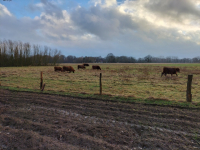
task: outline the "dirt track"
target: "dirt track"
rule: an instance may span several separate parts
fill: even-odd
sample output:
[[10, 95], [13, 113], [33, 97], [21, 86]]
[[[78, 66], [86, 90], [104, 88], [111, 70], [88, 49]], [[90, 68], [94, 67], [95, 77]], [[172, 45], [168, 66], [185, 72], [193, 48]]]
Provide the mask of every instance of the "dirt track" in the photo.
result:
[[0, 89], [0, 149], [53, 149], [51, 150], [60, 149], [60, 150], [67, 149], [139, 149], [165, 149], [186, 149], [184, 150], [200, 149], [200, 110], [196, 109], [185, 109], [137, 104], [130, 104], [88, 99], [82, 99], [40, 94], [21, 92], [16, 92]]

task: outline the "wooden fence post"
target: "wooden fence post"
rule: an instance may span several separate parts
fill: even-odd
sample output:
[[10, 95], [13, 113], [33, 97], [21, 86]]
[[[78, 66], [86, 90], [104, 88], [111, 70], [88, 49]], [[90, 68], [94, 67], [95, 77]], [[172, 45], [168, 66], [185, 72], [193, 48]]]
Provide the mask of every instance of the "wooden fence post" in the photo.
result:
[[192, 79], [193, 75], [188, 75], [187, 89], [186, 94], [186, 98], [187, 102], [192, 102], [192, 98], [191, 89]]
[[42, 89], [43, 85], [43, 72], [41, 70], [41, 80], [40, 85], [40, 89]]
[[102, 82], [101, 81], [102, 73], [100, 73], [100, 95], [102, 95]]
[[42, 87], [41, 91], [43, 91], [45, 87], [45, 82]]

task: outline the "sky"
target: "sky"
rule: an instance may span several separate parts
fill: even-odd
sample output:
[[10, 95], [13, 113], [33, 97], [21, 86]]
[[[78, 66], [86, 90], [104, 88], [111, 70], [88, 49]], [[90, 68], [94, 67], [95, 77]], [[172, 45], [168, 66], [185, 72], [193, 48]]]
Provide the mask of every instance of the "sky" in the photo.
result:
[[162, 57], [175, 56], [179, 58], [191, 58], [200, 56], [200, 0], [0, 0], [0, 40], [9, 39], [15, 41], [29, 42], [31, 44], [38, 44], [42, 46], [47, 46], [60, 50], [63, 55], [72, 55], [77, 57], [86, 56], [99, 56], [106, 57], [108, 53], [112, 53], [116, 56], [131, 56], [137, 58], [144, 57], [148, 55], [156, 57]]

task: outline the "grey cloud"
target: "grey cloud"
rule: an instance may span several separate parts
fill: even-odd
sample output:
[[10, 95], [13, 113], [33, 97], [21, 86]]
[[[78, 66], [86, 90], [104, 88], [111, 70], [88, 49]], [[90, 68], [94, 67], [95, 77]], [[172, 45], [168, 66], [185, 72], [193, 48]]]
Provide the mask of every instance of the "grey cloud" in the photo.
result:
[[88, 10], [81, 8], [77, 9], [71, 13], [71, 19], [75, 24], [83, 29], [88, 32], [98, 36], [102, 39], [108, 39], [114, 37], [125, 29], [129, 29], [134, 30], [138, 28], [137, 24], [133, 22], [131, 16], [120, 13], [117, 9], [113, 8], [102, 8], [98, 6], [99, 7], [92, 7]]
[[42, 21], [43, 19], [44, 21], [49, 23], [53, 25], [55, 25], [55, 23], [50, 19], [49, 19], [44, 15], [43, 15], [40, 17]]
[[[175, 39], [176, 35], [177, 34], [173, 34], [169, 36], [171, 37], [164, 36], [160, 37], [158, 36], [161, 35], [165, 32], [164, 34], [166, 34], [174, 32], [173, 30], [169, 31], [164, 31], [162, 29], [158, 29], [156, 32], [153, 30], [148, 33], [141, 31], [137, 33], [131, 31], [127, 33], [122, 35], [112, 42], [116, 44], [114, 46], [110, 48], [107, 52], [111, 52], [115, 55], [123, 55], [139, 57], [143, 57], [149, 54], [153, 56], [171, 56], [186, 57], [186, 56], [191, 58], [195, 56], [199, 46], [194, 42], [182, 39], [177, 40]], [[105, 47], [105, 43], [101, 45]], [[148, 39], [153, 39], [151, 40], [146, 40]]]
[[26, 6], [26, 9], [31, 11], [32, 12], [38, 11], [42, 11], [42, 8], [38, 6], [37, 6], [34, 4], [29, 4], [27, 8]]
[[43, 5], [43, 7], [40, 7], [34, 4], [29, 5], [28, 7], [30, 11], [43, 11], [47, 14], [52, 16], [54, 15], [59, 19], [63, 19], [64, 17], [62, 11], [63, 10], [51, 2], [47, 0], [41, 0], [41, 2]]
[[1, 35], [0, 37], [2, 38], [15, 40], [19, 40], [27, 42], [27, 41], [30, 42], [42, 41], [42, 38], [39, 34], [38, 36], [37, 30], [43, 27], [43, 25], [37, 20], [33, 20], [29, 18], [16, 19], [14, 16], [1, 16], [0, 18], [1, 26], [0, 31]]
[[197, 8], [191, 0], [156, 0], [150, 0], [149, 2], [145, 4], [145, 7], [151, 11], [158, 14], [159, 15], [163, 17], [167, 17], [167, 18], [175, 20], [180, 21], [185, 18], [189, 16], [193, 16], [194, 17], [199, 18], [200, 14], [200, 9]]

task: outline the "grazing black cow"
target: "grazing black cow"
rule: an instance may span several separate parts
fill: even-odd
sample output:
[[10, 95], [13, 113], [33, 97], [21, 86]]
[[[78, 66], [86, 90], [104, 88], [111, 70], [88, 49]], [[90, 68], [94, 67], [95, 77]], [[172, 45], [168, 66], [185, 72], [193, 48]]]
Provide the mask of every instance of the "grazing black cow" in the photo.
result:
[[96, 65], [97, 66], [92, 66], [92, 69], [96, 69], [99, 70], [97, 69], [101, 70], [100, 66]]
[[161, 78], [164, 73], [166, 77], [166, 74], [171, 74], [172, 77], [172, 74], [176, 74], [176, 77], [177, 75], [178, 77], [177, 72], [180, 72], [180, 69], [178, 68], [171, 68], [165, 67], [164, 66], [163, 71], [161, 75]]
[[89, 66], [90, 65], [86, 63], [82, 64], [85, 66]]
[[80, 68], [85, 69], [85, 66], [83, 65], [78, 65], [78, 70]]
[[54, 71], [61, 71], [62, 72], [63, 71], [62, 67], [59, 67], [55, 66], [54, 69]]
[[75, 70], [74, 69], [72, 66], [63, 66], [63, 71], [69, 71], [69, 73], [72, 72], [74, 73]]

